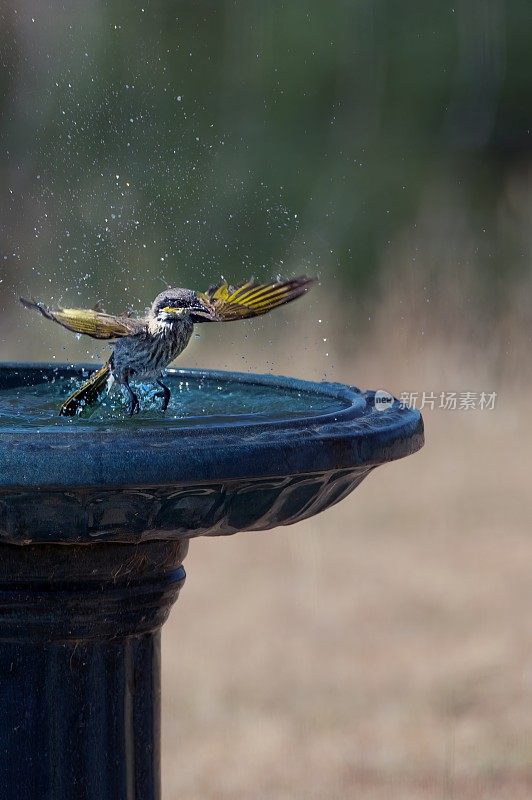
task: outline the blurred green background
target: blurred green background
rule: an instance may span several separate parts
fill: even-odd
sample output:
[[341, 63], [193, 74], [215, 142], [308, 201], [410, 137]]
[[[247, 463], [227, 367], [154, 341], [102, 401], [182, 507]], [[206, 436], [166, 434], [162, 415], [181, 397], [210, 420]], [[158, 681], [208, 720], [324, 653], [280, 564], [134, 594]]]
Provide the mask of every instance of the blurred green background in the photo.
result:
[[[529, 270], [530, 256], [531, 49], [532, 6], [525, 0], [462, 0], [458, 2], [341, 1], [281, 2], [258, 0], [173, 2], [158, 0], [60, 2], [3, 0], [0, 8], [0, 248], [3, 312], [17, 293], [44, 294], [49, 299], [89, 303], [103, 297], [113, 304], [144, 307], [165, 282], [201, 288], [222, 274], [233, 279], [307, 270], [356, 297], [375, 291], [385, 258], [406, 233], [414, 234], [429, 197], [435, 223], [452, 250], [455, 235], [458, 247], [446, 268], [457, 281], [465, 267], [479, 272], [480, 301], [497, 309], [508, 283]], [[409, 254], [410, 268], [430, 285], [435, 267], [420, 241]], [[463, 229], [468, 230], [468, 248], [461, 247]]]

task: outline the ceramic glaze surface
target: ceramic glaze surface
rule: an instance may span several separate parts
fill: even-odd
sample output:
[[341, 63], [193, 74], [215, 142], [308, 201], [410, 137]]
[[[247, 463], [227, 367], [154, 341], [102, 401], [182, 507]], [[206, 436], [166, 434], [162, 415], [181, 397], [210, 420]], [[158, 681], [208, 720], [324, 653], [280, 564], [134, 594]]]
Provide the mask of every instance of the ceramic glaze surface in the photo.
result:
[[71, 420], [56, 417], [58, 401], [86, 371], [81, 367], [34, 365], [0, 367], [0, 540], [7, 543], [116, 541], [129, 542], [233, 533], [240, 530], [262, 530], [299, 521], [321, 511], [348, 495], [376, 465], [414, 453], [424, 443], [420, 414], [395, 403], [385, 411], [375, 410], [374, 394], [338, 384], [308, 382], [285, 378], [216, 372], [170, 371], [168, 381], [175, 395], [169, 416], [150, 408], [132, 420], [124, 418], [120, 405], [98, 410], [96, 414]]
[[323, 511], [346, 496], [378, 465], [411, 454], [423, 445], [423, 426], [419, 413], [392, 402], [382, 411], [375, 407], [374, 393], [336, 384], [319, 384], [278, 377], [178, 370], [167, 375], [174, 396], [168, 413], [163, 415], [150, 398], [150, 388], [142, 389], [142, 413], [131, 420], [125, 416], [120, 397], [112, 397], [90, 414], [67, 420], [56, 416], [61, 400], [83, 376], [84, 368], [61, 365], [5, 365], [0, 367], [0, 695], [5, 699], [0, 734], [0, 787], [6, 800], [160, 800], [160, 629], [186, 578], [182, 563], [191, 537], [263, 530], [296, 522]]

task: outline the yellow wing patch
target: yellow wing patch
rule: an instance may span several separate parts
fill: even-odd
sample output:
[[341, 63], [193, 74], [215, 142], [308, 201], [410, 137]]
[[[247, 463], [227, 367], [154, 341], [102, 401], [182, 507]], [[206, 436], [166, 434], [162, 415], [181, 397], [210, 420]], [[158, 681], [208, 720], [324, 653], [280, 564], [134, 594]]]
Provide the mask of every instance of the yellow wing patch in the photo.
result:
[[264, 314], [305, 294], [315, 280], [306, 276], [300, 276], [293, 279], [262, 284], [248, 281], [236, 287], [231, 286], [225, 281], [218, 285], [210, 288], [201, 298], [209, 303], [213, 310], [213, 321], [228, 321], [249, 318]]
[[54, 321], [71, 331], [90, 336], [97, 339], [114, 339], [134, 334], [142, 328], [142, 322], [133, 318], [111, 315], [101, 311], [95, 310], [68, 308], [49, 308], [40, 302], [36, 302], [20, 298], [21, 303], [26, 307], [38, 311], [46, 318]]

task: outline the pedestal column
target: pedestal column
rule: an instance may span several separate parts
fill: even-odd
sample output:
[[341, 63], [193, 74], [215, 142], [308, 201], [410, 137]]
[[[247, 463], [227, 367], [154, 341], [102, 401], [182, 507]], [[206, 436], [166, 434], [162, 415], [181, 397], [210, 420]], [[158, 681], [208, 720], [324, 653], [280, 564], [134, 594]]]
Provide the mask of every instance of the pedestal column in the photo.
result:
[[158, 800], [160, 796], [160, 629], [184, 581], [186, 575], [181, 564], [188, 547], [188, 542], [154, 542], [138, 544], [40, 545], [0, 545], [0, 795], [7, 800]]

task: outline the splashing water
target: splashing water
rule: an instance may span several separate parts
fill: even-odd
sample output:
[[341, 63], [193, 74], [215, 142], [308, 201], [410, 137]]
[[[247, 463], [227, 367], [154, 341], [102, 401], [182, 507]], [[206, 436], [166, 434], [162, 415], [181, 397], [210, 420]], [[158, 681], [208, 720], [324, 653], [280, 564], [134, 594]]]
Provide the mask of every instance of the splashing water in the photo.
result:
[[278, 386], [201, 376], [166, 375], [165, 382], [173, 393], [166, 413], [161, 412], [161, 400], [154, 397], [157, 388], [150, 384], [138, 384], [134, 387], [139, 397], [141, 411], [131, 419], [127, 412], [127, 403], [120, 387], [114, 386], [109, 394], [101, 396], [100, 402], [73, 418], [59, 417], [58, 412], [62, 403], [70, 393], [80, 386], [82, 381], [78, 378], [57, 378], [31, 386], [23, 386], [0, 390], [0, 430], [51, 430], [59, 428], [107, 428], [126, 425], [134, 428], [210, 426], [229, 425], [245, 421], [254, 422], [277, 421], [338, 411], [348, 404], [332, 395], [307, 392], [285, 386]]

